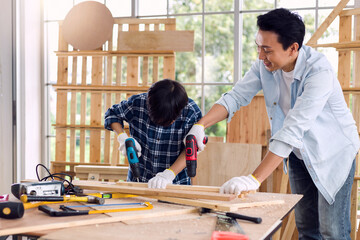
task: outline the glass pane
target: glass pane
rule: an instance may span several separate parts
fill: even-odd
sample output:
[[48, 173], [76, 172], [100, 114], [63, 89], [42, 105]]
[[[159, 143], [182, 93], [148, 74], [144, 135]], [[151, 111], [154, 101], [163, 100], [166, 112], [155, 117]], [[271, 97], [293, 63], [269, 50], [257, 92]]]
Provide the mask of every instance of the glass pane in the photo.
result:
[[242, 8], [245, 10], [268, 9], [272, 9], [275, 7], [274, 0], [244, 0]]
[[63, 0], [59, 1], [49, 0], [44, 0], [44, 19], [47, 20], [62, 20], [64, 19], [66, 15], [73, 6], [73, 0]]
[[[319, 2], [319, 7], [325, 7], [325, 6], [329, 7], [329, 6], [333, 7], [337, 5], [338, 5], [339, 1], [340, 0], [318, 0]], [[354, 0], [350, 0], [347, 5], [347, 6], [354, 5]]]
[[312, 0], [303, 0], [299, 1], [289, 0], [278, 0], [278, 7], [281, 8], [290, 8], [288, 9], [295, 8], [300, 8], [311, 7], [315, 7], [316, 1]]
[[251, 65], [257, 58], [258, 57], [257, 50], [255, 42], [256, 35], [258, 30], [256, 23], [258, 14], [260, 13], [244, 13], [246, 14], [242, 14], [243, 20], [243, 25], [242, 46], [242, 54], [241, 58], [242, 64], [242, 76], [250, 69]]
[[205, 3], [205, 12], [214, 12], [229, 11], [233, 11], [234, 9], [234, 1], [232, 0], [206, 0]]
[[195, 102], [199, 107], [201, 110], [201, 93], [202, 95], [201, 88], [202, 90], [201, 86], [195, 85], [184, 85], [185, 89], [187, 93], [188, 97], [195, 101]]
[[[203, 113], [203, 114], [207, 113], [214, 104], [221, 96], [224, 93], [232, 89], [232, 85], [228, 85], [230, 86], [205, 86], [204, 90], [205, 106], [205, 113]], [[206, 129], [206, 134], [209, 136], [226, 136], [226, 120], [224, 120]]]
[[187, 13], [202, 12], [202, 0], [169, 0], [169, 13], [172, 14]]
[[205, 16], [205, 76], [205, 82], [233, 82], [234, 48], [234, 36], [233, 32], [234, 26], [234, 21], [233, 14], [222, 14], [220, 15], [209, 15]]
[[151, 0], [153, 1], [145, 0], [139, 0], [139, 14], [140, 16], [151, 15], [166, 15], [167, 13], [167, 0]]
[[58, 36], [59, 26], [57, 22], [47, 22], [49, 23], [45, 23], [44, 30], [45, 28], [45, 62], [46, 79], [45, 77], [47, 83], [56, 83], [57, 79], [57, 62], [58, 60], [55, 53], [58, 49]]
[[106, 5], [111, 12], [113, 17], [127, 17], [131, 16], [131, 0], [106, 0]]
[[201, 82], [202, 63], [201, 56], [202, 47], [201, 46], [202, 42], [201, 29], [202, 24], [202, 20], [201, 16], [186, 16], [182, 17], [178, 16], [176, 22], [177, 20], [176, 29], [179, 30], [194, 30], [194, 52], [177, 52], [176, 55], [175, 67], [176, 73], [176, 80], [183, 82]]

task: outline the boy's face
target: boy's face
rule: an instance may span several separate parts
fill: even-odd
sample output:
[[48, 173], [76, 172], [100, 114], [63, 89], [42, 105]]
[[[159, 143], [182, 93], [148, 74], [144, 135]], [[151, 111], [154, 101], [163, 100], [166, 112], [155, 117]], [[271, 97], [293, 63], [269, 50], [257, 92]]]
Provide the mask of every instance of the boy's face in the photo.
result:
[[284, 50], [282, 44], [278, 42], [278, 36], [275, 32], [258, 30], [257, 34], [256, 39], [257, 48], [260, 60], [263, 60], [265, 67], [268, 71], [274, 71], [280, 69], [284, 70], [286, 72], [292, 71], [294, 68], [298, 54], [298, 43], [293, 43], [288, 49]]

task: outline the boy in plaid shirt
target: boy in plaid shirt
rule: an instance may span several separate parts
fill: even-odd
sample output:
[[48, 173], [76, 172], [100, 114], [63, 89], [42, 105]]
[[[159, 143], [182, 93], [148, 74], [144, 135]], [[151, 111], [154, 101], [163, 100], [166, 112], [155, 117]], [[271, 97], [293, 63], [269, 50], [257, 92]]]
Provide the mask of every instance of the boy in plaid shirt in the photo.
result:
[[[191, 184], [190, 179], [187, 174], [186, 169], [184, 138], [192, 126], [201, 119], [202, 115], [200, 109], [194, 101], [188, 98], [187, 94], [183, 86], [179, 83], [172, 80], [167, 79], [156, 82], [152, 85], [147, 93], [134, 95], [118, 104], [113, 105], [105, 114], [105, 128], [116, 132], [122, 154], [126, 155], [125, 145], [125, 141], [128, 137], [124, 130], [124, 120], [128, 123], [131, 137], [135, 140], [135, 146], [139, 156], [140, 177], [139, 182], [148, 182], [149, 188], [165, 188], [167, 184], [171, 183], [178, 184]], [[127, 181], [134, 181], [130, 167]]]

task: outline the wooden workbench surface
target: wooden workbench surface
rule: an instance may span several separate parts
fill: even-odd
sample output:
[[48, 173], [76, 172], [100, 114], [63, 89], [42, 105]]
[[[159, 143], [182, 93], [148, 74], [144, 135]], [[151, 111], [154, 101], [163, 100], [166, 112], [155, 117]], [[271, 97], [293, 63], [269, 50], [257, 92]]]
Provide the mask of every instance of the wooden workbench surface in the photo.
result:
[[[24, 217], [16, 220], [12, 220], [0, 219], [0, 235], [7, 235], [23, 233], [39, 236], [43, 239], [102, 239], [106, 237], [121, 239], [159, 239], [209, 239], [215, 226], [216, 218], [215, 214], [207, 214], [199, 216], [195, 207], [191, 207], [157, 202], [156, 200], [145, 199], [141, 198], [112, 199], [108, 199], [106, 203], [140, 202], [148, 200], [152, 201], [154, 208], [151, 210], [105, 214], [97, 214], [81, 216], [67, 217], [50, 217], [36, 209], [32, 209], [26, 210]], [[297, 195], [268, 193], [255, 193], [249, 194], [244, 198], [231, 201], [235, 204], [242, 202], [261, 202], [268, 201], [283, 200], [283, 203], [247, 208], [241, 208], [237, 212], [241, 214], [263, 218], [261, 225], [239, 220], [241, 226], [245, 232], [252, 240], [261, 239], [265, 237], [275, 228], [279, 225], [280, 221], [295, 205], [300, 200], [301, 196]], [[107, 219], [117, 219], [116, 223], [109, 223]]]

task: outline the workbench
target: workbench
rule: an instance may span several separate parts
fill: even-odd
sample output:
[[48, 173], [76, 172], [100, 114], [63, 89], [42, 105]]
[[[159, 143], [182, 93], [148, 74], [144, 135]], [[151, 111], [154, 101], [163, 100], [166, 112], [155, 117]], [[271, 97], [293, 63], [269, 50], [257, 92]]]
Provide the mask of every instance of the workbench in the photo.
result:
[[[118, 203], [132, 203], [150, 201], [153, 205], [153, 209], [149, 210], [135, 211], [101, 214], [65, 217], [51, 217], [40, 211], [36, 208], [26, 210], [23, 218], [14, 220], [0, 219], [0, 236], [21, 234], [22, 235], [35, 236], [41, 239], [104, 239], [108, 238], [127, 239], [210, 239], [216, 223], [216, 215], [212, 213], [204, 214], [200, 216], [196, 207], [160, 202], [154, 199], [139, 197], [130, 197], [132, 198], [110, 199], [105, 200], [107, 204]], [[262, 218], [262, 223], [259, 224], [238, 220], [239, 224], [251, 240], [263, 239], [267, 239], [281, 226], [282, 220], [294, 207], [301, 198], [301, 195], [268, 193], [256, 192], [248, 194], [245, 198], [240, 198], [230, 201], [233, 203], [249, 203], [256, 202], [271, 203], [255, 207], [250, 207], [240, 208], [236, 212], [242, 214]], [[57, 204], [49, 205], [55, 209]], [[80, 203], [71, 203], [72, 206]]]

